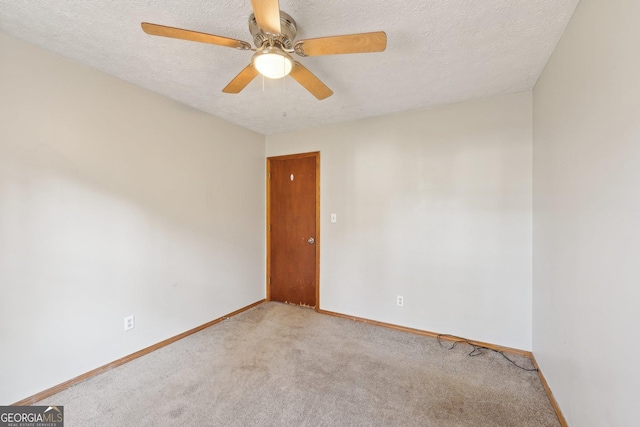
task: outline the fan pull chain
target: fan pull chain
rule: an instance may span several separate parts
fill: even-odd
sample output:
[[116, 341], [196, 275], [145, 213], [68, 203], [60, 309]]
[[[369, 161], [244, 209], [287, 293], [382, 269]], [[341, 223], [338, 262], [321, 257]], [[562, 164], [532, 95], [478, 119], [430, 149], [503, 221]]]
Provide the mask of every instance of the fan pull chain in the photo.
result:
[[[286, 106], [286, 76], [282, 78], [283, 82], [282, 102], [282, 111], [283, 109], [282, 115], [285, 119], [287, 117]], [[283, 71], [284, 73], [285, 66], [283, 61]]]

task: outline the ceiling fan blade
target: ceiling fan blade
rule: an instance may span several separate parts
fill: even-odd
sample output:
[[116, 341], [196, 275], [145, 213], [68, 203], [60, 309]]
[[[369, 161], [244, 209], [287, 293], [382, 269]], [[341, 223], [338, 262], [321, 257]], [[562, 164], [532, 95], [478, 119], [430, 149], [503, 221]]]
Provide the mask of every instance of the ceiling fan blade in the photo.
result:
[[314, 56], [338, 54], [377, 52], [386, 50], [387, 39], [385, 31], [374, 32], [317, 38], [298, 41], [294, 47], [296, 53], [302, 56]]
[[144, 32], [151, 35], [187, 40], [205, 43], [240, 49], [250, 49], [251, 45], [246, 42], [230, 38], [204, 33], [154, 24], [143, 22], [141, 25]]
[[305, 67], [303, 65], [296, 61], [290, 75], [292, 77], [319, 100], [322, 100], [332, 95], [334, 93], [329, 88]]
[[279, 4], [279, 0], [252, 0], [251, 2], [258, 27], [268, 33], [277, 34], [281, 33], [281, 28]]
[[240, 92], [258, 75], [258, 71], [254, 68], [252, 64], [250, 64], [242, 70], [221, 92], [236, 94]]

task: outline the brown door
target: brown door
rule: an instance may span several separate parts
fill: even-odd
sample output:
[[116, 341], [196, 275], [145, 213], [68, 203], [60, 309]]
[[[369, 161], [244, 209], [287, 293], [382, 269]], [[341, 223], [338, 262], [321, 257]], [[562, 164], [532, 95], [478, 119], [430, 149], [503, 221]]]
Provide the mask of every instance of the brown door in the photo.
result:
[[268, 224], [267, 247], [267, 300], [277, 301], [317, 308], [318, 289], [319, 233], [319, 153], [308, 153], [288, 156], [267, 158], [267, 218]]

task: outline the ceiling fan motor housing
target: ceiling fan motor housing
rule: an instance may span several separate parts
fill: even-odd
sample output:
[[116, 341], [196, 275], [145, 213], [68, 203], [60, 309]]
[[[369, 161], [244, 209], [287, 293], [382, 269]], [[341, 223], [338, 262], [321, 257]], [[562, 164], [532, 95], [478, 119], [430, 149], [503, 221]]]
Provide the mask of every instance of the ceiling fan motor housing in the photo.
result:
[[295, 21], [291, 16], [281, 10], [280, 13], [281, 33], [277, 34], [273, 34], [267, 33], [258, 27], [254, 13], [249, 18], [249, 29], [253, 37], [255, 46], [259, 48], [263, 47], [266, 42], [276, 45], [280, 45], [283, 49], [291, 51], [293, 50], [293, 42], [297, 33], [297, 26]]

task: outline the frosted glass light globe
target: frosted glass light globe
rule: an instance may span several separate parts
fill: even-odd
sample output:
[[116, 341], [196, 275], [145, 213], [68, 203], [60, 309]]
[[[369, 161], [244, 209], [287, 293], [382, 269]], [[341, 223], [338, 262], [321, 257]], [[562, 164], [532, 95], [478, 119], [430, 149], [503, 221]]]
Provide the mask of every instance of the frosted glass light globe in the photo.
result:
[[253, 65], [259, 73], [268, 78], [273, 79], [278, 79], [284, 77], [290, 73], [293, 67], [293, 60], [287, 53], [278, 48], [269, 46], [256, 52], [253, 57], [252, 60]]

